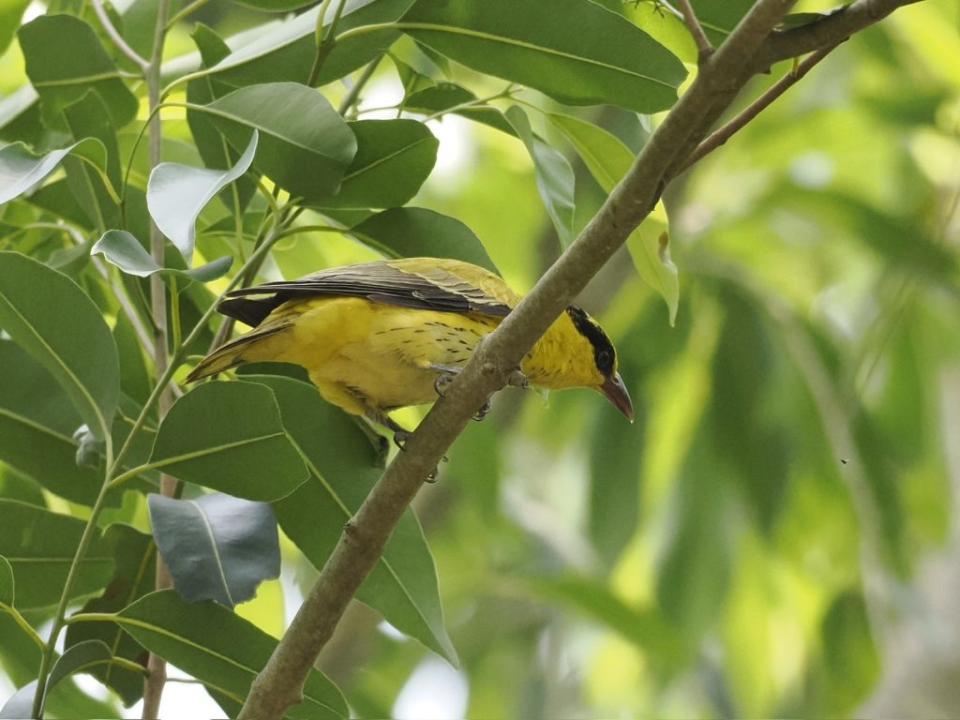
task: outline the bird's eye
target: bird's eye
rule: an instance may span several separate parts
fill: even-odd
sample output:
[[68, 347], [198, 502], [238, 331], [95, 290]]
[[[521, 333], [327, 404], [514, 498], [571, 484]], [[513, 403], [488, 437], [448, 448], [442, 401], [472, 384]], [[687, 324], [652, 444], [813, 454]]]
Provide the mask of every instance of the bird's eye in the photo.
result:
[[609, 370], [612, 366], [612, 360], [610, 352], [607, 350], [601, 350], [597, 353], [596, 360], [597, 368], [604, 371]]

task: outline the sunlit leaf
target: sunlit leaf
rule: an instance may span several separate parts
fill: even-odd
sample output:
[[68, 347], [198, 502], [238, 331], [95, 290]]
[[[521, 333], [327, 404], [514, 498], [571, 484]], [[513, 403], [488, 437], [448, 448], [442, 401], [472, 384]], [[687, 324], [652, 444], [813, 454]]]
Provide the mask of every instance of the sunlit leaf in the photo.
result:
[[171, 240], [189, 262], [192, 257], [195, 242], [196, 220], [203, 209], [222, 189], [239, 178], [248, 170], [257, 150], [259, 137], [258, 130], [254, 129], [245, 150], [233, 167], [223, 171], [191, 167], [176, 163], [161, 163], [152, 170], [147, 189], [147, 203], [151, 215], [158, 228]]
[[189, 602], [211, 599], [230, 608], [253, 597], [259, 584], [266, 579], [278, 577], [280, 570], [280, 554], [276, 520], [269, 504], [253, 502], [217, 493], [196, 498], [179, 500], [152, 493], [148, 498], [153, 534], [160, 552], [170, 570], [176, 590]]
[[[67, 277], [26, 256], [10, 252], [0, 252], [0, 326], [22, 347], [49, 371], [70, 397], [83, 419], [98, 438], [103, 439], [109, 433], [119, 393], [119, 368], [115, 343], [99, 311], [81, 289]], [[90, 357], [97, 357], [97, 362], [89, 362]]]
[[573, 222], [575, 206], [574, 195], [574, 184], [575, 180], [572, 168], [562, 154], [534, 135], [527, 115], [519, 106], [513, 106], [506, 111], [506, 117], [526, 147], [534, 163], [537, 188], [549, 216], [556, 230], [561, 243], [565, 247], [573, 241]]
[[207, 282], [223, 276], [229, 271], [233, 261], [232, 257], [225, 256], [206, 264], [187, 270], [159, 267], [144, 247], [131, 233], [121, 230], [110, 230], [104, 234], [91, 250], [90, 254], [102, 254], [109, 262], [128, 274], [140, 277], [148, 277], [156, 273], [168, 274], [202, 282]]
[[21, 144], [17, 143], [0, 148], [0, 205], [8, 202], [29, 191], [51, 173], [72, 153], [100, 167], [106, 167], [106, 154], [103, 145], [95, 138], [88, 138], [61, 149], [51, 151], [41, 156], [36, 156]]

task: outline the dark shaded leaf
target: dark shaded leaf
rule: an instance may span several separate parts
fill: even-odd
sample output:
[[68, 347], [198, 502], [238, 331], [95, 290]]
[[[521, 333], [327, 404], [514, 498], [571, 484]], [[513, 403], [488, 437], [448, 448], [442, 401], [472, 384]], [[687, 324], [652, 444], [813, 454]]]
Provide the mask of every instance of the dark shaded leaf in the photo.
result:
[[434, 167], [439, 142], [425, 125], [415, 120], [399, 119], [395, 120], [362, 120], [349, 123], [350, 130], [356, 135], [357, 152], [343, 177], [342, 184], [338, 193], [315, 204], [322, 208], [385, 208], [401, 206], [415, 195]]
[[253, 502], [221, 494], [204, 495], [196, 499], [178, 500], [151, 493], [148, 499], [153, 534], [159, 550], [173, 576], [175, 588], [187, 602], [195, 602], [210, 599], [232, 608], [237, 604], [253, 598], [257, 587], [262, 581], [280, 576], [280, 552], [276, 520], [269, 504]]
[[[266, 663], [276, 645], [275, 639], [221, 605], [211, 602], [187, 604], [172, 589], [147, 595], [123, 610], [115, 618], [115, 622], [144, 646], [233, 700], [241, 703], [248, 693], [251, 682]], [[297, 720], [347, 718], [347, 705], [338, 689], [321, 673], [314, 670], [309, 674], [304, 690], [304, 701], [289, 710], [286, 716]]]
[[467, 226], [458, 220], [424, 208], [403, 207], [386, 210], [367, 219], [348, 231], [363, 242], [390, 257], [434, 257], [458, 259], [484, 267], [496, 273], [497, 269], [479, 239]]
[[195, 388], [175, 403], [161, 424], [151, 457], [151, 465], [181, 479], [247, 499], [270, 501], [286, 496], [298, 487], [307, 476], [307, 471], [284, 429], [277, 404], [272, 392], [261, 384], [241, 382], [209, 382]]
[[0, 555], [0, 604], [7, 605], [13, 607], [15, 600], [15, 584], [12, 566], [6, 558]]
[[[59, 600], [68, 571], [85, 525], [84, 521], [21, 502], [0, 498], [0, 512], [5, 521], [0, 525], [0, 554], [6, 557], [13, 569], [17, 590], [17, 605], [22, 610], [53, 605]], [[71, 597], [79, 597], [93, 592], [105, 586], [113, 567], [112, 559], [102, 539], [96, 537], [80, 564], [80, 570]]]
[[404, 109], [413, 112], [422, 112], [428, 115], [448, 111], [469, 119], [479, 122], [516, 137], [516, 131], [497, 108], [480, 105], [471, 105], [478, 100], [476, 95], [462, 87], [453, 83], [440, 83], [433, 87], [424, 89], [412, 94], [404, 100]]
[[357, 150], [357, 141], [345, 122], [320, 93], [297, 83], [283, 82], [256, 85], [239, 89], [204, 106], [212, 121], [236, 149], [246, 144], [251, 129], [260, 132], [259, 149], [254, 160], [254, 166], [289, 192], [310, 201], [326, 197], [339, 189], [343, 177]]
[[[381, 473], [377, 452], [352, 419], [323, 401], [314, 387], [297, 381], [279, 377], [262, 376], [255, 379], [273, 389], [281, 408], [284, 424], [310, 468], [311, 477], [296, 492], [274, 503], [277, 519], [285, 533], [293, 540], [315, 567], [321, 568], [338, 540], [344, 524], [358, 508]], [[415, 516], [407, 510], [391, 537], [379, 562], [358, 591], [357, 598], [379, 611], [393, 625], [453, 662], [457, 656], [445, 631], [434, 562]]]
[[[123, 524], [113, 524], [104, 532], [104, 542], [111, 547], [115, 568], [112, 578], [101, 596], [88, 601], [79, 612], [85, 613], [112, 613], [120, 610], [154, 589], [156, 551], [151, 537]], [[117, 626], [107, 623], [75, 623], [67, 626], [66, 649], [90, 640], [99, 640], [111, 647], [114, 655], [146, 666], [147, 651]], [[119, 694], [126, 706], [130, 706], [143, 696], [143, 678], [140, 674], [116, 665], [92, 667], [91, 674]]]

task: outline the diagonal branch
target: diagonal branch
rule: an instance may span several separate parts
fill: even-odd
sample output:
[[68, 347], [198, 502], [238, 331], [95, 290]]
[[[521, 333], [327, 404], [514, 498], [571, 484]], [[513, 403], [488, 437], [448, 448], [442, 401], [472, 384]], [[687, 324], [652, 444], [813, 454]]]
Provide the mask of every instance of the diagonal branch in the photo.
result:
[[855, 33], [883, 19], [899, 8], [922, 0], [857, 0], [851, 4], [838, 8], [816, 21], [792, 29], [775, 32], [767, 45], [764, 60], [768, 65], [778, 61], [795, 57], [840, 43]]
[[[264, 720], [281, 717], [302, 698], [302, 686], [320, 650], [330, 638], [353, 595], [377, 561], [393, 529], [425, 479], [486, 399], [506, 384], [506, 380], [526, 352], [651, 211], [677, 167], [681, 167], [752, 74], [769, 66], [763, 62], [773, 55], [771, 31], [793, 5], [793, 0], [759, 0], [721, 46], [704, 62], [697, 77], [650, 138], [624, 178], [577, 239], [493, 333], [484, 340], [469, 362], [420, 424], [406, 446], [382, 476], [342, 534], [319, 577], [266, 666], [253, 682], [238, 720]], [[836, 44], [853, 31], [846, 26], [829, 32], [829, 41], [818, 36], [824, 45]], [[889, 3], [893, 0], [858, 0], [852, 7]]]

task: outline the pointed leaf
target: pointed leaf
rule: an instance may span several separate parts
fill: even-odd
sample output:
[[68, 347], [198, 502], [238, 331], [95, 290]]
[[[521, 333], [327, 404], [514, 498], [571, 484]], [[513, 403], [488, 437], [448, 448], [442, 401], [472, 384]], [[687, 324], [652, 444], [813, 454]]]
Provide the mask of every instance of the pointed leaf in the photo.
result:
[[[266, 663], [277, 643], [275, 639], [221, 605], [211, 602], [188, 604], [172, 590], [148, 594], [116, 615], [114, 621], [144, 646], [241, 705], [249, 690], [251, 682]], [[287, 718], [331, 720], [348, 716], [347, 705], [339, 690], [320, 672], [312, 670], [305, 685], [303, 702], [288, 711]]]
[[256, 85], [239, 89], [203, 107], [213, 122], [236, 149], [244, 144], [251, 128], [260, 132], [260, 147], [254, 162], [255, 167], [293, 195], [301, 196], [309, 201], [325, 197], [337, 191], [345, 173], [357, 150], [356, 138], [338, 113], [320, 93], [301, 84], [285, 82]]
[[93, 223], [95, 227], [104, 228], [119, 224], [120, 216], [119, 197], [116, 191], [122, 184], [121, 169], [116, 131], [107, 107], [96, 90], [90, 90], [79, 99], [64, 108], [63, 113], [70, 131], [77, 142], [89, 137], [95, 138], [104, 146], [106, 159], [103, 171], [73, 158], [67, 158], [65, 165], [69, 185]]
[[[671, 327], [675, 324], [679, 303], [679, 280], [678, 269], [670, 257], [667, 230], [667, 216], [661, 201], [644, 222], [628, 236], [627, 246], [636, 268], [642, 279], [662, 297], [667, 305]], [[601, 188], [609, 193], [628, 171], [634, 160], [634, 155], [620, 139], [602, 128], [575, 117], [558, 114], [549, 114], [549, 119], [570, 141]]]
[[439, 144], [426, 125], [415, 120], [399, 119], [395, 120], [363, 120], [349, 123], [350, 130], [356, 135], [357, 152], [345, 174], [339, 193], [316, 203], [321, 208], [385, 208], [402, 206], [415, 195], [434, 167]]
[[[350, 418], [323, 401], [313, 386], [291, 379], [267, 376], [246, 376], [272, 388], [281, 407], [284, 423], [310, 469], [311, 478], [294, 493], [273, 504], [280, 526], [317, 568], [321, 568], [338, 540], [344, 524], [358, 508], [381, 473], [372, 445]], [[413, 512], [407, 511], [391, 537], [379, 562], [358, 591], [358, 598], [383, 614], [390, 623], [453, 662], [457, 657], [444, 627], [434, 562]]]
[[[4, 519], [0, 526], [0, 554], [6, 557], [12, 567], [18, 592], [17, 602], [20, 609], [38, 608], [53, 605], [59, 600], [77, 546], [86, 523], [71, 516], [54, 513], [42, 508], [12, 500], [0, 499], [0, 514]], [[71, 597], [78, 597], [95, 591], [106, 584], [112, 570], [112, 560], [101, 538], [96, 538], [80, 564], [80, 572]]]
[[534, 163], [538, 191], [564, 248], [573, 241], [573, 221], [575, 208], [574, 195], [574, 176], [573, 171], [566, 159], [556, 150], [534, 135], [526, 113], [516, 105], [506, 110], [506, 117], [526, 147]]
[[686, 75], [682, 63], [667, 50], [622, 16], [593, 3], [580, 0], [552, 0], [548, 3], [531, 0], [486, 0], [480, 3], [469, 0], [420, 0], [403, 18], [400, 25], [412, 37], [439, 52], [476, 70], [527, 85], [569, 104], [584, 105], [607, 103], [646, 113], [669, 108], [676, 99], [676, 89]]
[[469, 227], [454, 218], [423, 208], [403, 207], [390, 209], [374, 215], [350, 229], [350, 233], [364, 243], [390, 257], [434, 257], [458, 259], [484, 267], [494, 272], [498, 271], [481, 242]]
[[55, 663], [50, 673], [46, 690], [48, 694], [58, 682], [72, 674], [88, 672], [96, 666], [110, 664], [112, 657], [111, 649], [104, 642], [97, 640], [89, 640], [77, 644], [67, 649]]
[[85, 293], [69, 278], [37, 261], [17, 253], [0, 252], [0, 327], [52, 374], [68, 394], [85, 422], [100, 440], [109, 433], [119, 393], [119, 367], [116, 346], [100, 312]]
[[153, 534], [160, 552], [173, 576], [175, 588], [188, 603], [211, 599], [230, 608], [255, 596], [258, 585], [264, 580], [278, 577], [280, 570], [280, 552], [276, 520], [269, 504], [253, 502], [221, 494], [204, 495], [196, 499], [178, 500], [151, 493], [148, 499]]
[[181, 479], [247, 499], [268, 501], [287, 496], [307, 478], [307, 471], [285, 432], [273, 393], [263, 385], [243, 382], [209, 382], [195, 388], [177, 401], [162, 422], [151, 457], [151, 465]]
[[154, 168], [150, 176], [147, 189], [147, 203], [150, 214], [157, 226], [177, 247], [189, 263], [192, 257], [195, 242], [196, 220], [203, 209], [222, 189], [242, 176], [249, 169], [258, 145], [259, 134], [255, 128], [244, 152], [233, 167], [223, 171], [199, 168], [169, 162], [161, 163]]
[[41, 98], [44, 118], [48, 126], [60, 129], [66, 129], [59, 110], [79, 99], [91, 88], [95, 89], [103, 99], [116, 127], [123, 127], [135, 117], [138, 107], [136, 98], [125, 85], [120, 73], [102, 46], [92, 27], [78, 17], [64, 14], [42, 15], [19, 29], [18, 36], [26, 63], [26, 72]]
[[87, 138], [65, 148], [54, 150], [42, 156], [33, 155], [22, 143], [16, 143], [0, 148], [0, 205], [8, 202], [29, 191], [57, 168], [69, 154], [75, 154], [102, 168], [106, 166], [106, 154], [103, 145], [95, 138]]
[[140, 277], [148, 277], [156, 273], [173, 275], [203, 282], [207, 282], [223, 276], [229, 271], [233, 261], [232, 256], [224, 256], [204, 265], [188, 270], [160, 267], [142, 245], [131, 233], [121, 230], [109, 230], [92, 248], [90, 254], [103, 254], [106, 260], [126, 273]]

